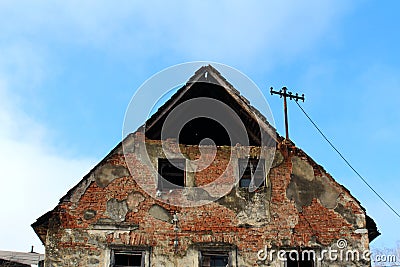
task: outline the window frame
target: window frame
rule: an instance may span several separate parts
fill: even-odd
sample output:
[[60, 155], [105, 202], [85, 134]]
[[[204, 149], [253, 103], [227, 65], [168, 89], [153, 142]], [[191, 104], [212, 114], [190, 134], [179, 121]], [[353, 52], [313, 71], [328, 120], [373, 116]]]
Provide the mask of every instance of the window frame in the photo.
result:
[[[254, 180], [256, 180], [256, 175], [260, 175], [256, 173], [261, 173], [261, 175], [262, 183], [261, 182], [259, 186], [256, 187], [265, 187], [266, 185], [265, 159], [261, 158], [238, 158], [238, 173], [240, 176], [238, 180], [238, 187], [247, 189], [253, 184], [254, 187]], [[247, 182], [250, 178], [248, 185], [244, 186], [242, 184], [243, 180], [247, 180]], [[246, 174], [249, 170], [250, 174]]]
[[199, 253], [199, 267], [203, 267], [203, 256], [227, 256], [228, 258], [228, 267], [232, 267], [233, 266], [232, 261], [232, 251], [228, 250], [210, 249], [206, 249], [204, 250], [200, 250]]
[[[186, 159], [184, 158], [174, 158], [170, 159], [166, 158], [158, 158], [157, 165], [158, 163], [157, 176], [157, 190], [163, 191], [174, 190], [179, 189], [179, 187], [186, 187]], [[161, 164], [169, 164], [176, 168], [173, 164], [173, 163], [178, 164], [182, 164], [183, 166], [182, 174], [182, 185], [172, 183], [171, 181], [165, 178], [162, 174], [160, 169], [162, 169]]]
[[[311, 258], [311, 259], [304, 261], [304, 259], [302, 259], [302, 255], [303, 255], [301, 251], [299, 251], [297, 252], [299, 256], [299, 260], [297, 260], [297, 259], [293, 261], [293, 260], [289, 258], [289, 254], [293, 252], [293, 250], [290, 250], [285, 253], [286, 260], [285, 261], [284, 267], [288, 267], [289, 265], [289, 261], [294, 264], [296, 264], [296, 267], [299, 266], [299, 267], [303, 266], [298, 264], [298, 263], [302, 263], [311, 262], [312, 266], [310, 267], [315, 267], [317, 266], [314, 260], [314, 259]], [[314, 252], [315, 254], [315, 251]]]
[[[129, 267], [131, 266], [120, 265], [116, 265], [115, 262], [115, 256], [116, 254], [135, 255], [141, 255], [141, 263], [140, 267], [145, 267], [145, 264], [146, 250], [142, 249], [138, 249], [134, 248], [135, 249], [111, 249], [110, 266], [111, 267]], [[137, 266], [133, 266], [131, 267], [135, 267]]]

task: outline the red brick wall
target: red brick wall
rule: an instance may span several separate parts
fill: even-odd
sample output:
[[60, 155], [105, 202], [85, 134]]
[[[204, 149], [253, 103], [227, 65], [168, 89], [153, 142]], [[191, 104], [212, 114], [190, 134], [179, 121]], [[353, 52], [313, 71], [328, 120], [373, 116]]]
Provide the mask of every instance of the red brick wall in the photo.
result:
[[[170, 222], [165, 222], [155, 218], [147, 211], [156, 204], [164, 208], [172, 215], [176, 211], [179, 217], [178, 254], [184, 255], [190, 246], [197, 243], [224, 243], [236, 245], [240, 257], [247, 258], [242, 261], [257, 264], [257, 252], [267, 244], [276, 247], [303, 247], [328, 246], [340, 238], [346, 238], [355, 244], [362, 243], [362, 234], [353, 234], [356, 226], [350, 223], [339, 213], [322, 205], [318, 199], [313, 199], [311, 204], [298, 211], [293, 201], [287, 198], [286, 191], [291, 179], [292, 165], [290, 157], [297, 156], [312, 165], [315, 175], [328, 175], [331, 187], [340, 190], [341, 197], [337, 200], [353, 212], [355, 216], [364, 216], [364, 212], [360, 206], [344, 188], [335, 183], [331, 177], [300, 150], [295, 148], [281, 164], [271, 169], [268, 176], [271, 196], [266, 195], [269, 213], [269, 218], [262, 226], [246, 227], [241, 224], [237, 211], [217, 202], [197, 207], [175, 207], [150, 196], [137, 185], [134, 177], [150, 177], [149, 184], [154, 183], [154, 174], [149, 166], [144, 165], [134, 154], [127, 155], [127, 159], [136, 166], [131, 176], [115, 179], [103, 189], [93, 180], [77, 202], [67, 202], [59, 204], [58, 211], [59, 221], [54, 218], [48, 237], [46, 249], [47, 259], [52, 258], [53, 262], [63, 253], [74, 255], [79, 251], [84, 250], [84, 254], [91, 259], [90, 253], [104, 256], [101, 251], [111, 244], [142, 245], [154, 247], [158, 252], [174, 256], [173, 241], [176, 235]], [[140, 192], [145, 199], [138, 204], [137, 211], [129, 210], [123, 224], [138, 225], [138, 230], [105, 232], [97, 236], [89, 231], [100, 219], [107, 219], [106, 211], [107, 203], [112, 197], [123, 202], [131, 192]], [[227, 176], [220, 182], [235, 182], [236, 165], [228, 165], [230, 157], [230, 148], [220, 148], [214, 161], [208, 168], [194, 175], [196, 185], [202, 185], [212, 182], [228, 168]], [[200, 157], [198, 148], [194, 146], [185, 146], [180, 149], [190, 159], [196, 159]], [[116, 153], [105, 161], [110, 164], [126, 166], [124, 154]], [[84, 215], [86, 210], [93, 210], [97, 212], [91, 219], [85, 219]], [[286, 154], [285, 147], [280, 147], [280, 154]], [[152, 140], [153, 145], [158, 143]]]

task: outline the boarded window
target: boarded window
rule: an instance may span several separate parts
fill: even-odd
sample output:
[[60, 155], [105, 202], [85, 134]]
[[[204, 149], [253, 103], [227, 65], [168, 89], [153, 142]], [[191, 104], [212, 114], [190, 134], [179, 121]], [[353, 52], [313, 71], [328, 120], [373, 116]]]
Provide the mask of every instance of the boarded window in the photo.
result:
[[112, 256], [111, 263], [111, 267], [143, 267], [144, 265], [144, 251], [113, 251]]
[[239, 173], [242, 174], [242, 175], [239, 181], [239, 187], [247, 188], [251, 186], [256, 187], [266, 186], [265, 185], [265, 163], [264, 159], [257, 159], [251, 158], [249, 159], [239, 159]]
[[230, 267], [231, 265], [229, 254], [228, 252], [202, 252], [201, 255], [201, 259], [200, 266], [203, 267]]
[[185, 186], [185, 159], [163, 159], [159, 158], [158, 161], [158, 171], [159, 175], [158, 180], [158, 190], [165, 190], [174, 189]]

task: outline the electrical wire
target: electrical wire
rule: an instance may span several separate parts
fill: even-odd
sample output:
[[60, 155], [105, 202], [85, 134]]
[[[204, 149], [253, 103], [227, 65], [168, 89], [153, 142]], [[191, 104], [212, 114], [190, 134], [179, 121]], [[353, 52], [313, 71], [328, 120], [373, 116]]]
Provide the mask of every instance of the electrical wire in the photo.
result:
[[353, 171], [364, 184], [382, 201], [390, 210], [400, 218], [400, 214], [375, 190], [366, 180], [349, 162], [342, 154], [332, 143], [325, 135], [311, 118], [300, 105], [297, 101], [295, 101], [297, 105], [317, 130], [328, 143], [337, 153], [344, 161]]

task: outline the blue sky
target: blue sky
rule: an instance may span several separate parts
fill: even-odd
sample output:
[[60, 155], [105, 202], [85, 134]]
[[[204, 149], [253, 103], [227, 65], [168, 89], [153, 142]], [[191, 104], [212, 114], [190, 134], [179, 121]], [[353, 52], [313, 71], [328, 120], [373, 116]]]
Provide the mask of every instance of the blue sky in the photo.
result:
[[[279, 132], [284, 134], [281, 98], [269, 96], [269, 87], [279, 88], [286, 85], [292, 91], [306, 94], [305, 109], [354, 166], [395, 209], [399, 211], [398, 151], [400, 144], [396, 134], [400, 129], [400, 99], [397, 94], [400, 88], [399, 17], [397, 13], [400, 5], [399, 1], [315, 1], [121, 1], [117, 2], [81, 1], [46, 2], [42, 1], [0, 1], [0, 158], [1, 176], [0, 199], [3, 219], [0, 223], [0, 249], [26, 251], [34, 244], [37, 251], [44, 251], [30, 226], [36, 218], [54, 207], [65, 193], [121, 140], [124, 114], [131, 98], [139, 86], [152, 75], [169, 66], [190, 61], [211, 61], [223, 63], [238, 69], [254, 81], [264, 93], [270, 105]], [[289, 106], [291, 139], [311, 156], [357, 197], [377, 223], [382, 235], [372, 243], [376, 247], [393, 247], [400, 238], [398, 228], [400, 219], [388, 210], [325, 143], [293, 102]]]

